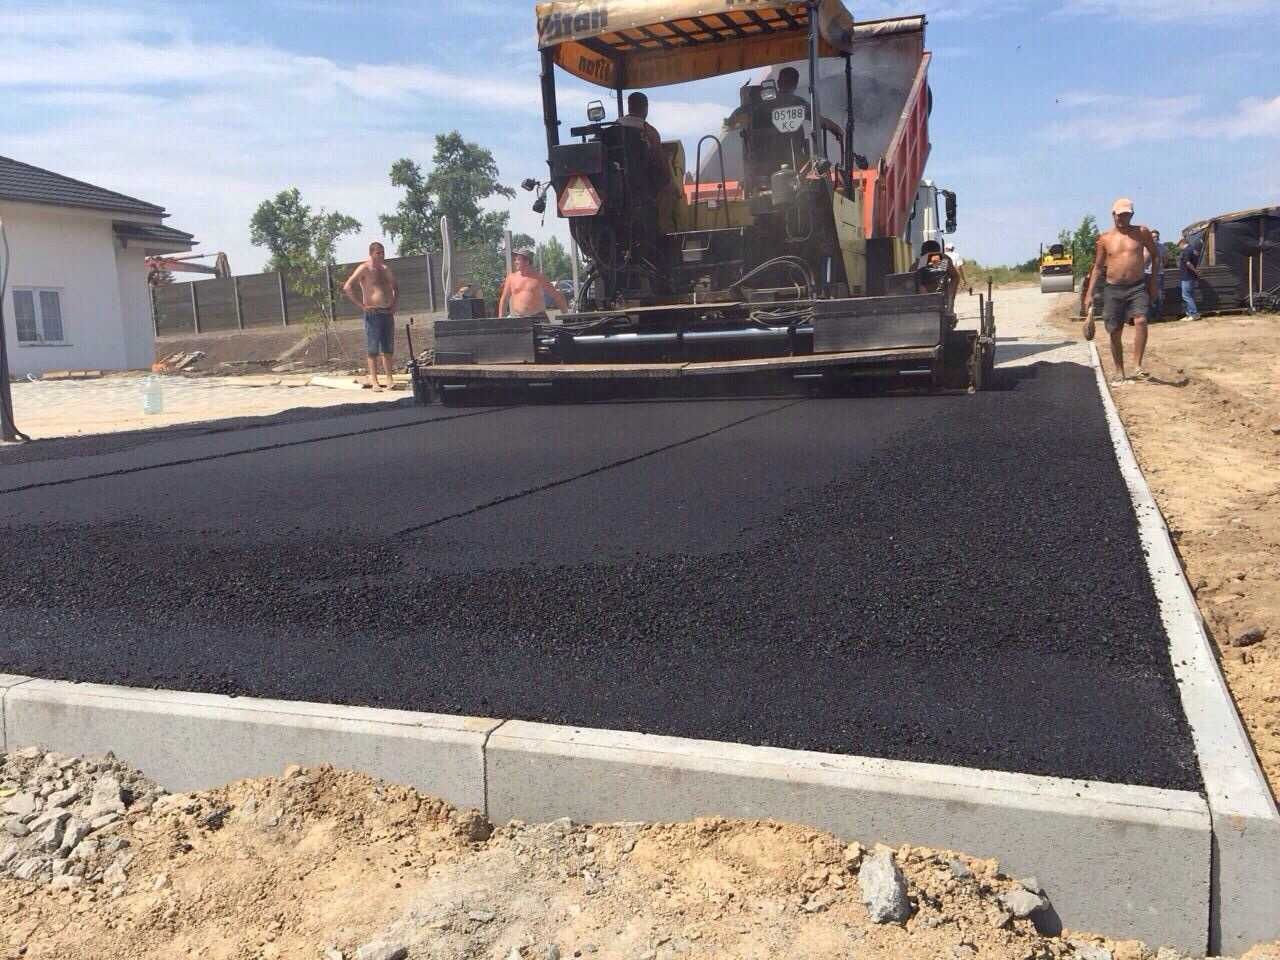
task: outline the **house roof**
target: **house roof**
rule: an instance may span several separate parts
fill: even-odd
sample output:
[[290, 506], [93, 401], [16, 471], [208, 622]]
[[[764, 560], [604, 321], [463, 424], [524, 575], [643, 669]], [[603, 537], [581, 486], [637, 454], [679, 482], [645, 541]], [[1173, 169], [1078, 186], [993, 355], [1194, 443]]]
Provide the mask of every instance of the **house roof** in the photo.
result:
[[91, 209], [115, 212], [142, 214], [163, 217], [168, 215], [164, 208], [129, 196], [99, 187], [0, 155], [0, 200]]
[[188, 250], [196, 243], [192, 234], [160, 224], [148, 224], [129, 221], [113, 221], [113, 230], [115, 235], [123, 240], [139, 242], [146, 250], [158, 253], [171, 253]]

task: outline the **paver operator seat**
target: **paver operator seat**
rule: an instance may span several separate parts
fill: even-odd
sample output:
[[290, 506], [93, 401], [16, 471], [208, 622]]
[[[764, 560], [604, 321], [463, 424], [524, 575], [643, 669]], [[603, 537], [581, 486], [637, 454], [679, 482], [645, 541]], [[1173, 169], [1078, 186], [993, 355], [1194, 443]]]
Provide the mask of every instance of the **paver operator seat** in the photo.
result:
[[770, 188], [771, 178], [784, 164], [794, 171], [800, 171], [810, 158], [810, 147], [804, 124], [812, 117], [808, 102], [794, 95], [767, 89], [765, 85], [749, 85], [742, 88], [742, 106], [731, 116], [731, 124], [740, 127], [743, 144], [746, 195], [750, 197]]

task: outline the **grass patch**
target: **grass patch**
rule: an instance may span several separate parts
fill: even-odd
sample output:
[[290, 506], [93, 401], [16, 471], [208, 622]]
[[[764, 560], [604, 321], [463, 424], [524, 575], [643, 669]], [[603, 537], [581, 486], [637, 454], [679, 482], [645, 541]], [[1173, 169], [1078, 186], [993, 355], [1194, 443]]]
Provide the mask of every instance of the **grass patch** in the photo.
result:
[[976, 289], [980, 286], [985, 286], [989, 278], [994, 286], [1001, 286], [1039, 282], [1039, 275], [1037, 270], [1027, 270], [1003, 265], [985, 266], [971, 260], [966, 260], [963, 266], [966, 281]]

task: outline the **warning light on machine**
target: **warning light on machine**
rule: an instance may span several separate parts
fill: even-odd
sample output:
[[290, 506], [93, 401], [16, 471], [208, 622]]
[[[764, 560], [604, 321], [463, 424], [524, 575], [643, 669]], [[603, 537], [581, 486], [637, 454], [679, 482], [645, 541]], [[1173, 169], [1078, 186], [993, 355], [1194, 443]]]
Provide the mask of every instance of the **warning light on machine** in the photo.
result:
[[568, 181], [565, 187], [559, 194], [558, 208], [561, 215], [566, 217], [594, 215], [599, 211], [601, 204], [599, 195], [588, 177], [583, 175], [573, 175]]

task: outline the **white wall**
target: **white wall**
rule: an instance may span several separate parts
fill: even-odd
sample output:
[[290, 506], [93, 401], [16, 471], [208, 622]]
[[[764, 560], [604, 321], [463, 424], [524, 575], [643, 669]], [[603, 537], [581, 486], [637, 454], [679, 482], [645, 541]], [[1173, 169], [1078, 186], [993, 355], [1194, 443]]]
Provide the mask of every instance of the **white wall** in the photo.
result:
[[[126, 369], [141, 355], [136, 345], [130, 351], [122, 317], [121, 282], [110, 215], [25, 204], [0, 204], [10, 250], [9, 276], [4, 301], [5, 328], [11, 372], [19, 376], [63, 369]], [[32, 286], [59, 289], [66, 346], [17, 344], [13, 289]]]
[[143, 248], [135, 244], [122, 248], [116, 241], [116, 266], [121, 305], [126, 369], [148, 369], [154, 361], [154, 328], [149, 287], [147, 282]]

